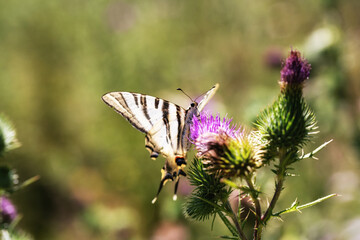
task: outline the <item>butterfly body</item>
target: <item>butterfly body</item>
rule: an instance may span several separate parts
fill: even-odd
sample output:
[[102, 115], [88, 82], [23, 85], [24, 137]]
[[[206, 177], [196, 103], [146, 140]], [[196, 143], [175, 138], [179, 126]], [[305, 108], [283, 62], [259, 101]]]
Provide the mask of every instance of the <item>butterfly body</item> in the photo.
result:
[[[186, 165], [186, 154], [191, 145], [189, 140], [190, 126], [192, 122], [192, 118], [199, 115], [199, 113], [218, 88], [218, 83], [208, 92], [200, 103], [193, 102], [187, 110], [177, 105], [165, 100], [155, 97], [138, 93], [124, 92], [111, 92], [106, 94], [102, 97], [103, 101], [119, 113], [133, 125], [137, 129], [145, 134], [145, 147], [150, 153], [151, 159], [156, 159], [161, 153], [165, 158], [165, 164], [161, 170], [161, 180], [157, 195], [159, 194], [163, 186], [167, 181], [171, 180], [176, 182], [174, 199], [176, 199], [176, 193], [180, 175], [185, 176], [184, 168]], [[153, 203], [156, 201], [157, 197], [155, 197]]]

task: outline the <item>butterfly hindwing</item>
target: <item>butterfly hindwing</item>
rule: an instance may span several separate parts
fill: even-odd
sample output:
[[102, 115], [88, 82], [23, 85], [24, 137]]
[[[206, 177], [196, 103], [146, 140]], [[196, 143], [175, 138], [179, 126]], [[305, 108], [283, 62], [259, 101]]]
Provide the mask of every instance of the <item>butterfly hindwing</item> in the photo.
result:
[[182, 133], [184, 126], [184, 122], [186, 110], [182, 108], [177, 105], [167, 102], [168, 106], [164, 110], [163, 119], [156, 124], [155, 124], [146, 137], [146, 145], [151, 144], [155, 152], [163, 154], [165, 157], [183, 155], [184, 153], [183, 144]]

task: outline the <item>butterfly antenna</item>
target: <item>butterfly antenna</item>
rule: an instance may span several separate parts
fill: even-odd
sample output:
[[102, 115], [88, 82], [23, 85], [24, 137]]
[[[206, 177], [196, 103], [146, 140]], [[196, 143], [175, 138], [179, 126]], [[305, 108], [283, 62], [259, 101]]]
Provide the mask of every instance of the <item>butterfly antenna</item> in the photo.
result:
[[193, 102], [194, 102], [194, 100], [180, 88], [176, 89], [180, 91], [185, 95]]

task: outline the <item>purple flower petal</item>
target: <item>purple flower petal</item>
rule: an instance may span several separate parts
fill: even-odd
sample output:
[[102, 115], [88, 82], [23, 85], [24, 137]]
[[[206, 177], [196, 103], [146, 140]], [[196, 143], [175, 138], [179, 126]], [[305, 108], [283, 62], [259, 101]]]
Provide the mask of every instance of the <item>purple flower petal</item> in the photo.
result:
[[309, 78], [311, 67], [311, 66], [306, 59], [301, 57], [301, 53], [300, 52], [295, 50], [291, 50], [289, 55], [285, 62], [283, 67], [281, 71], [281, 82], [292, 84], [292, 83], [296, 84], [300, 84], [305, 81], [304, 80]]
[[201, 113], [199, 117], [194, 116], [192, 124], [190, 128], [190, 137], [192, 142], [197, 150], [199, 155], [201, 155], [208, 151], [208, 147], [209, 147], [208, 143], [212, 142], [216, 142], [219, 135], [225, 135], [231, 138], [235, 139], [242, 133], [241, 128], [239, 128], [235, 125], [231, 124], [232, 119], [227, 119], [226, 117], [222, 118], [218, 115], [214, 116], [210, 115], [207, 113]]

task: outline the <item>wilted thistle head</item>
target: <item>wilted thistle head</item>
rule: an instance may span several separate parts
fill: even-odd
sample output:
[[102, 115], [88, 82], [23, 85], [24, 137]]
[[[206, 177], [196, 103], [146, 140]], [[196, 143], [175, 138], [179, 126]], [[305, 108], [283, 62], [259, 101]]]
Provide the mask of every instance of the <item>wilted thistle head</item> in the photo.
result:
[[281, 76], [280, 85], [282, 90], [289, 87], [292, 88], [300, 88], [300, 90], [303, 86], [303, 82], [307, 79], [308, 79], [310, 74], [311, 66], [306, 59], [301, 57], [301, 53], [299, 51], [291, 49], [289, 56], [288, 56], [283, 65], [283, 67], [281, 71]]
[[17, 212], [15, 207], [9, 199], [3, 196], [1, 196], [0, 199], [0, 214], [1, 218], [0, 221], [1, 225], [7, 225], [11, 223], [16, 217], [17, 216]]
[[193, 118], [193, 123], [191, 127], [191, 137], [197, 151], [197, 157], [201, 159], [204, 164], [206, 170], [210, 172], [217, 173], [224, 177], [239, 177], [246, 176], [262, 165], [259, 157], [259, 153], [255, 138], [253, 138], [243, 130], [235, 125], [231, 125], [231, 119], [221, 118], [217, 115], [216, 117], [210, 116], [207, 114], [201, 114], [199, 118]]

